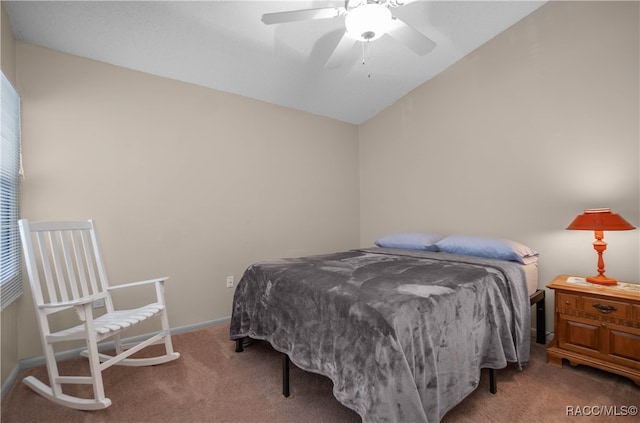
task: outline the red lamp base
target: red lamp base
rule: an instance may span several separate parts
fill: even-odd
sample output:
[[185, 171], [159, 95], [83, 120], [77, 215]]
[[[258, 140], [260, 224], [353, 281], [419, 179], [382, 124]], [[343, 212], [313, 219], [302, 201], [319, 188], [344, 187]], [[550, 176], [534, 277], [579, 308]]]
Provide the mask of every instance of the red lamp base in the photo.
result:
[[617, 285], [617, 281], [602, 274], [601, 275], [595, 276], [591, 276], [586, 278], [586, 281], [591, 283], [603, 285]]

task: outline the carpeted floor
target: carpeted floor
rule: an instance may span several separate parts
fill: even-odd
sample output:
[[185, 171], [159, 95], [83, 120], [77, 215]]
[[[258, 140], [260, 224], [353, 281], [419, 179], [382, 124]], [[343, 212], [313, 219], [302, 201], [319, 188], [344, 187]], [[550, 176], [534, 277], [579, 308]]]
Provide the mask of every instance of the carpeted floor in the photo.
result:
[[[0, 404], [2, 423], [24, 422], [185, 422], [360, 422], [359, 416], [339, 403], [332, 395], [332, 382], [327, 378], [291, 367], [291, 397], [282, 397], [282, 355], [273, 350], [267, 342], [261, 342], [250, 346], [242, 353], [234, 353], [235, 344], [228, 339], [228, 323], [196, 331], [174, 336], [175, 349], [182, 354], [181, 358], [168, 364], [145, 368], [112, 367], [104, 373], [105, 391], [114, 404], [105, 410], [86, 412], [69, 409], [52, 403], [36, 394], [19, 381], [27, 375], [35, 375], [46, 382], [46, 368], [40, 367], [21, 371], [18, 380]], [[466, 422], [472, 423], [531, 422], [575, 422], [586, 421], [611, 422], [640, 421], [640, 417], [628, 415], [632, 407], [640, 407], [640, 388], [628, 379], [583, 366], [573, 367], [566, 365], [561, 369], [546, 364], [545, 346], [533, 344], [530, 364], [521, 372], [511, 367], [497, 371], [498, 391], [496, 395], [488, 393], [488, 372], [483, 372], [480, 387], [444, 417], [443, 423]], [[84, 358], [77, 358], [64, 363], [64, 367], [77, 374], [86, 367]], [[90, 387], [81, 386], [73, 393], [90, 392]], [[608, 417], [602, 413], [617, 414]]]

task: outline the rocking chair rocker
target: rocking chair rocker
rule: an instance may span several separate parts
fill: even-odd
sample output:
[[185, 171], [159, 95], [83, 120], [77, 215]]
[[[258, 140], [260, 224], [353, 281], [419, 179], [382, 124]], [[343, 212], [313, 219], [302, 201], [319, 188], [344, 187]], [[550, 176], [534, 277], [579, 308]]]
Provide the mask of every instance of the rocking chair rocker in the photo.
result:
[[[102, 371], [116, 364], [128, 366], [143, 366], [156, 365], [177, 359], [181, 355], [173, 350], [164, 298], [164, 283], [167, 277], [120, 285], [109, 286], [99, 249], [92, 220], [75, 222], [31, 222], [25, 219], [19, 221], [20, 233], [47, 367], [49, 386], [32, 376], [23, 379], [24, 383], [39, 394], [56, 403], [79, 410], [96, 410], [111, 406], [111, 400], [105, 397], [102, 375]], [[87, 348], [81, 354], [89, 359], [90, 376], [60, 376], [53, 344], [84, 339]], [[155, 286], [156, 302], [131, 310], [116, 310], [111, 296], [112, 291], [140, 285]], [[151, 317], [160, 317], [161, 331], [139, 343], [126, 345], [121, 342], [121, 332]], [[82, 323], [74, 322], [72, 327], [53, 331], [50, 317], [62, 311], [74, 309]], [[63, 393], [63, 384], [88, 384], [93, 386], [93, 398], [81, 398]], [[149, 358], [128, 358], [149, 345], [164, 343], [165, 354]], [[100, 353], [98, 348], [101, 342], [111, 338], [116, 352], [113, 356]], [[99, 316], [94, 316], [95, 301], [104, 302], [106, 313]], [[69, 318], [64, 316], [55, 320], [56, 327]]]

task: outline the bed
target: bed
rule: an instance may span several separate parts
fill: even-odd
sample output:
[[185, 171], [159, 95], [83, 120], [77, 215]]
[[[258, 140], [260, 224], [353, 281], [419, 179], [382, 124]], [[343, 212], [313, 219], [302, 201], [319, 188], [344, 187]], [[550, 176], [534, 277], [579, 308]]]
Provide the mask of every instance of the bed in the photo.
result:
[[375, 247], [315, 256], [256, 263], [246, 270], [235, 291], [229, 337], [240, 345], [245, 339], [266, 340], [301, 369], [325, 375], [333, 381], [333, 392], [336, 399], [359, 414], [364, 422], [377, 421], [438, 422], [452, 408], [478, 387], [481, 368], [502, 369], [510, 362], [521, 368], [528, 362], [530, 347], [530, 305], [536, 294], [537, 264], [453, 254], [441, 251], [424, 251]]

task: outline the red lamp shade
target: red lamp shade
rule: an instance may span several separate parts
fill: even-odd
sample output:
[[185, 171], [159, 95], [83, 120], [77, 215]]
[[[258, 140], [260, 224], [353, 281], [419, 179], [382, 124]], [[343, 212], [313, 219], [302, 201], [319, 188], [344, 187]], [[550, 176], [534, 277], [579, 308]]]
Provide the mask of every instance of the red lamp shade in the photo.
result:
[[619, 215], [611, 212], [610, 208], [599, 208], [597, 209], [586, 209], [583, 214], [577, 216], [571, 224], [566, 228], [572, 230], [592, 230], [596, 231], [625, 230], [631, 230], [635, 228]]
[[604, 236], [603, 231], [610, 231], [631, 230], [636, 228], [630, 224], [619, 215], [611, 212], [610, 208], [600, 208], [596, 209], [586, 209], [583, 214], [577, 216], [567, 229], [572, 230], [594, 230], [596, 240], [593, 244], [594, 248], [598, 254], [598, 275], [586, 278], [588, 282], [605, 285], [617, 285], [617, 280], [605, 276], [604, 272], [605, 270], [603, 258], [603, 254], [606, 249], [607, 244], [603, 241]]

